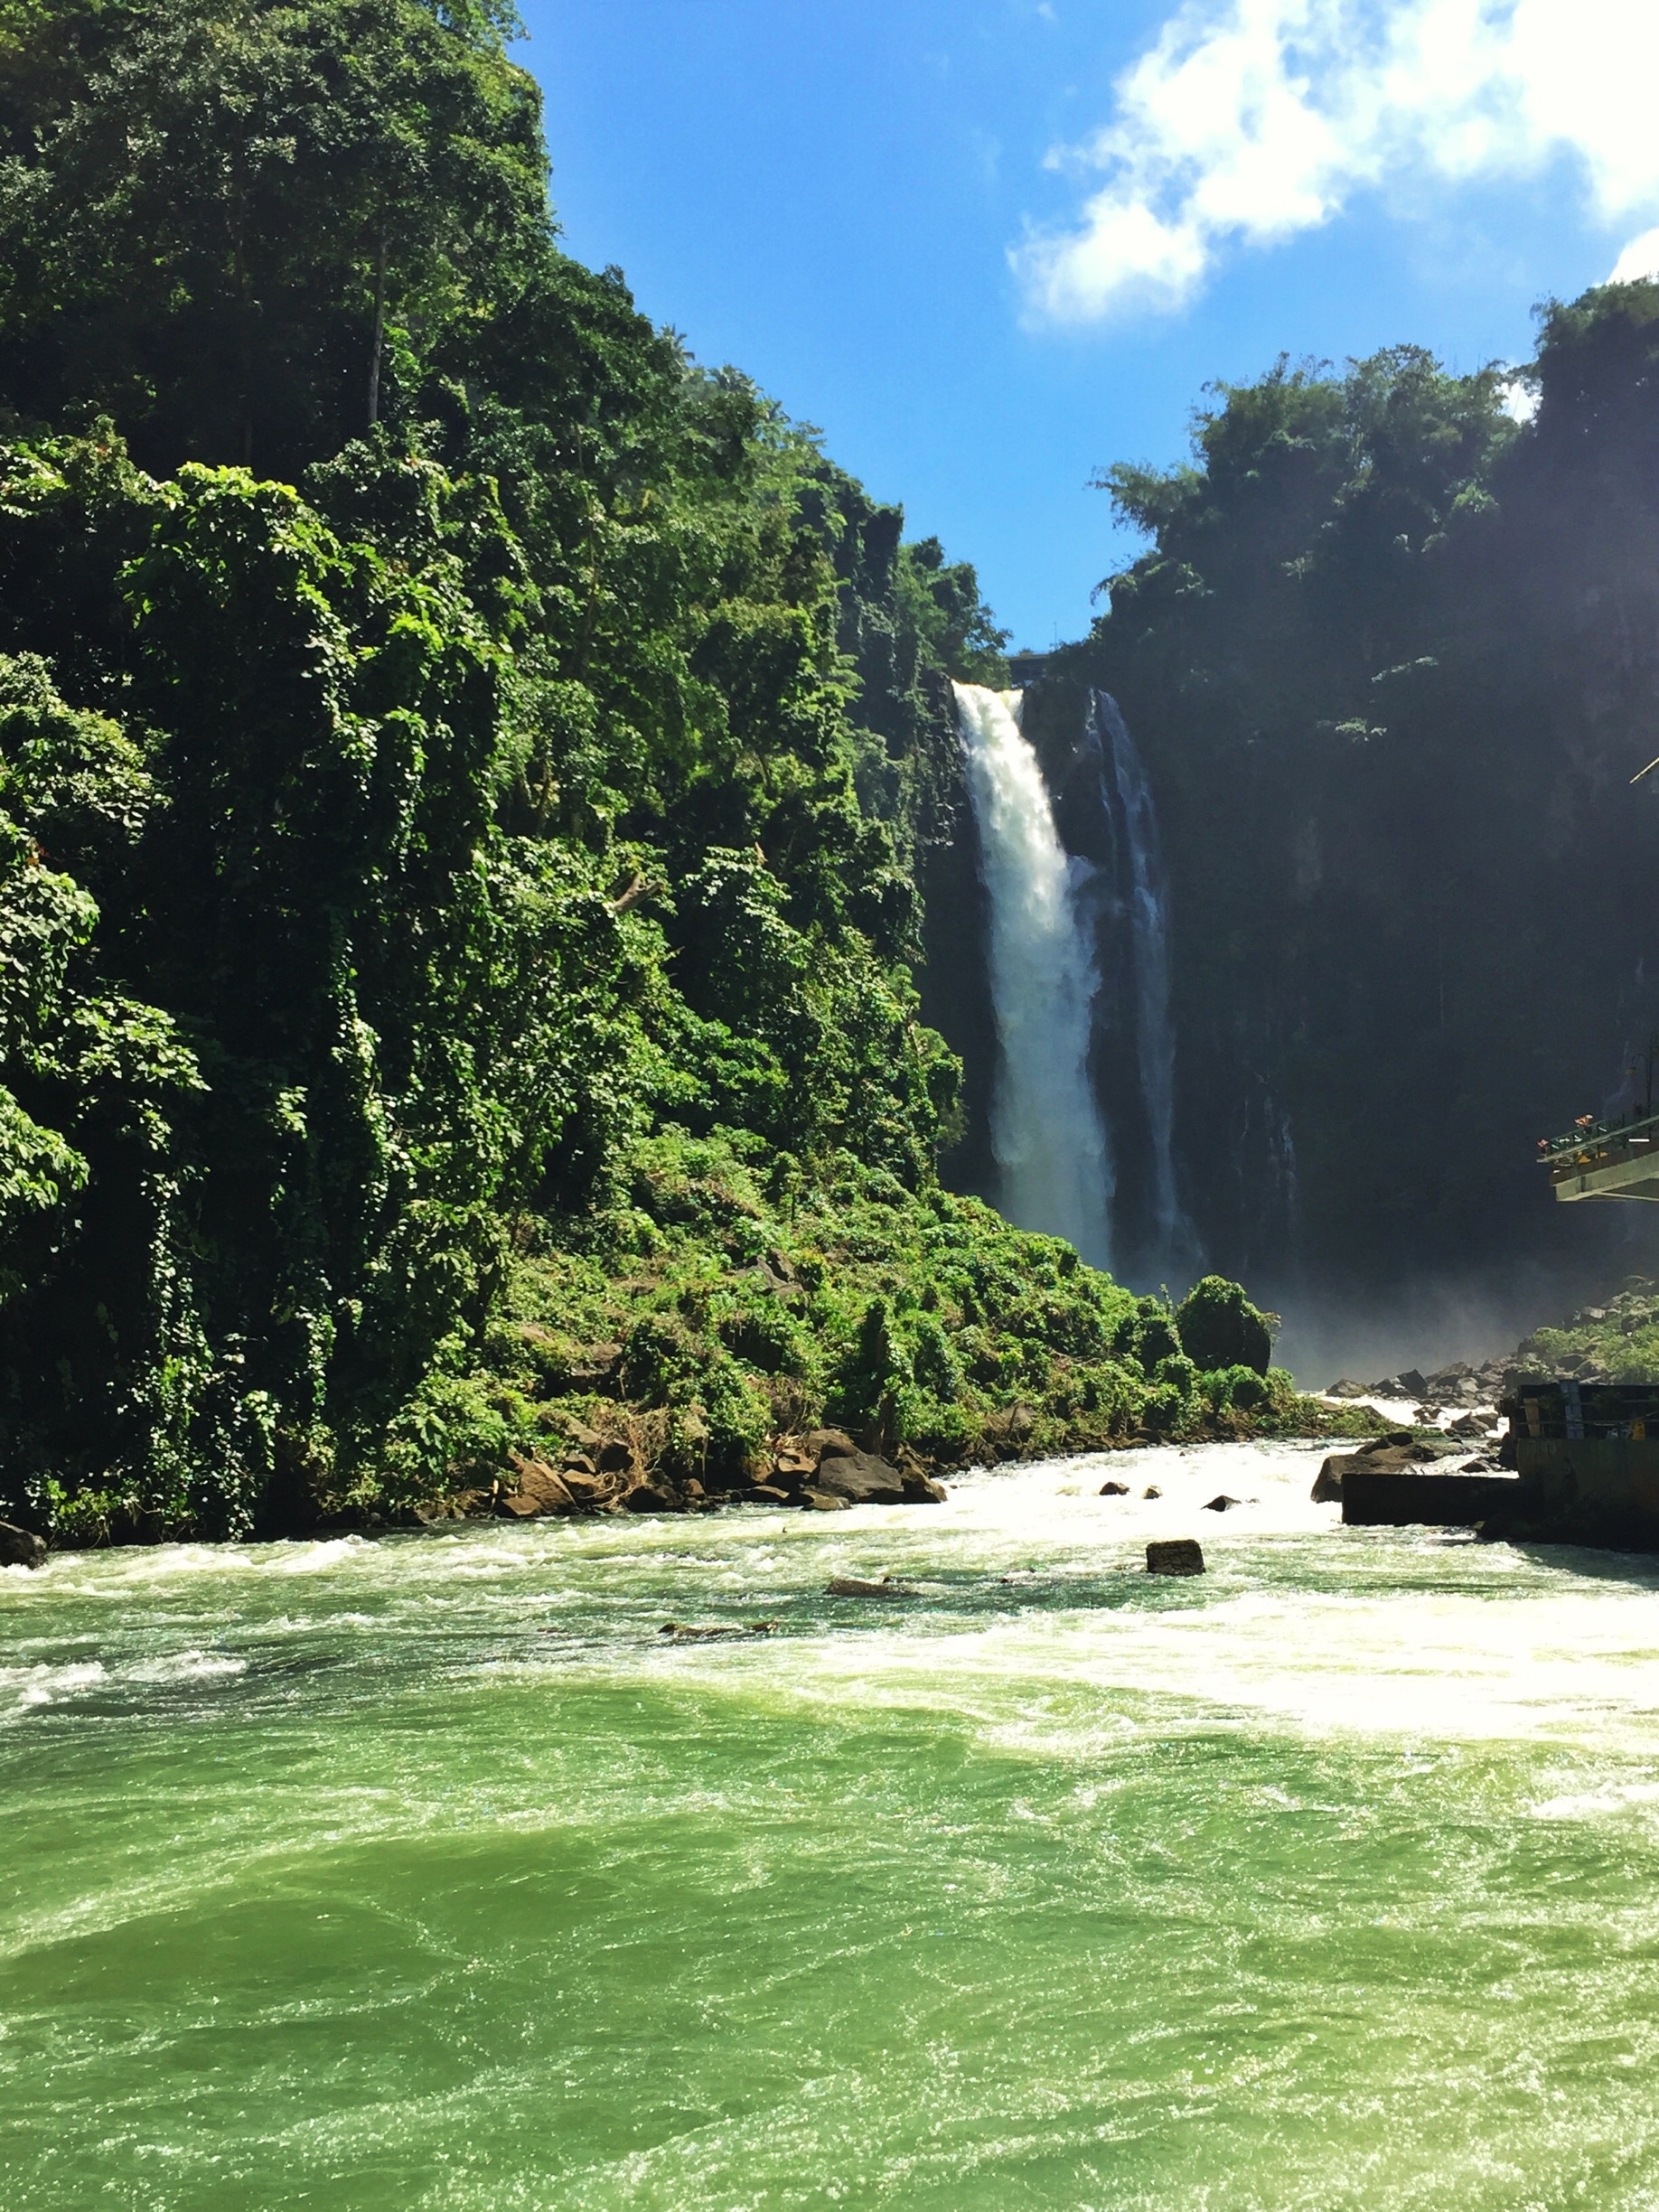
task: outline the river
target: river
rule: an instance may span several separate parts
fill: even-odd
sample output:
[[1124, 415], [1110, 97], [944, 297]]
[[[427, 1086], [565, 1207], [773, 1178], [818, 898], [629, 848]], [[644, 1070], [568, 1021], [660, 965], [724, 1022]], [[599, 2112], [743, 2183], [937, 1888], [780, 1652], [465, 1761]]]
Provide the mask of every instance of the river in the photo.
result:
[[[781, 2212], [784, 2207], [950, 2212], [1364, 2212], [1652, 2207], [1659, 2181], [1659, 1570], [1598, 1553], [1529, 1553], [1433, 1532], [1343, 1531], [1306, 1496], [1318, 1452], [1292, 1445], [1135, 1453], [965, 1477], [942, 1508], [469, 1527], [447, 1536], [85, 1553], [0, 1574], [1, 2161], [7, 2212], [258, 2212], [308, 2204], [344, 2212]], [[1161, 1533], [1200, 1534], [1212, 1571], [1192, 1582], [1148, 1579], [1141, 1547]], [[688, 1644], [658, 1633], [663, 1621], [777, 1624], [769, 1636]], [[830, 1575], [908, 1577], [911, 1598], [830, 1598]], [[1166, 1496], [1098, 1497], [1108, 1476]], [[1199, 1509], [1219, 1489], [1247, 1501], [1222, 1516]]]

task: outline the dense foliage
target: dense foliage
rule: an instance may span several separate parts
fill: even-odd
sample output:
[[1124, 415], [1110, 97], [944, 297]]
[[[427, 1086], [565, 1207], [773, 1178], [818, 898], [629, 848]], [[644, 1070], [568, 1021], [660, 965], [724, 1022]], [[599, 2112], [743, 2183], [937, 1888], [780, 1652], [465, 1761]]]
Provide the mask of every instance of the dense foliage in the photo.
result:
[[942, 1457], [1004, 1444], [1291, 1418], [1286, 1379], [1228, 1357], [1204, 1385], [1168, 1315], [937, 1186], [933, 1156], [956, 1111], [957, 1063], [917, 1016], [915, 861], [948, 829], [955, 777], [945, 678], [996, 674], [1001, 645], [969, 569], [919, 544], [738, 376], [705, 372], [554, 242], [535, 95], [491, 5], [423, 0], [19, 0], [0, 23], [0, 1509], [67, 1537], [267, 1529], [402, 1510], [481, 1483], [602, 1409], [647, 1426], [663, 1476], [752, 1475], [774, 1434], [828, 1416]]
[[1192, 463], [1171, 472], [1118, 466], [1101, 480], [1149, 549], [1108, 585], [1110, 605], [1087, 643], [1061, 657], [1049, 717], [1057, 732], [1077, 724], [1077, 686], [1092, 681], [1118, 696], [1148, 762], [1172, 874], [1179, 1148], [1186, 1193], [1211, 1261], [1305, 1300], [1326, 1286], [1353, 1296], [1423, 1278], [1501, 1273], [1521, 1251], [1592, 1272], [1631, 1225], [1627, 1209], [1554, 1208], [1528, 1168], [1536, 1139], [1612, 1101], [1654, 1022], [1656, 777], [1629, 787], [1659, 745], [1659, 284], [1607, 286], [1542, 314], [1537, 357], [1520, 372], [1452, 374], [1419, 348], [1399, 347], [1341, 370], [1282, 362], [1254, 384], [1218, 387], [1195, 420]]
[[1523, 1341], [1513, 1356], [1510, 1366], [1522, 1372], [1635, 1382], [1659, 1383], [1659, 1281], [1634, 1274], [1604, 1303], [1587, 1305], [1558, 1322], [1537, 1328]]

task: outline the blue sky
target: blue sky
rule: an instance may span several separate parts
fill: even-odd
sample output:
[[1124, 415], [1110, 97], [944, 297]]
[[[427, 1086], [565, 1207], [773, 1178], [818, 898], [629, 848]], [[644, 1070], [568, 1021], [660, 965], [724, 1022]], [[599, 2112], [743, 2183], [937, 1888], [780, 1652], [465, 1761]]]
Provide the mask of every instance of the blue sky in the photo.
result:
[[831, 455], [978, 571], [1015, 644], [1042, 647], [1087, 628], [1092, 586], [1134, 552], [1088, 478], [1111, 460], [1176, 462], [1206, 380], [1255, 376], [1280, 352], [1338, 360], [1401, 341], [1425, 343], [1462, 370], [1530, 352], [1533, 303], [1603, 280], [1625, 249], [1659, 225], [1659, 136], [1648, 120], [1659, 65], [1659, 0], [1195, 0], [1179, 11], [1167, 0], [527, 0], [524, 60], [544, 85], [556, 200], [568, 248], [586, 262], [622, 266], [644, 312], [679, 330], [701, 361], [742, 367], [796, 417], [820, 426]]

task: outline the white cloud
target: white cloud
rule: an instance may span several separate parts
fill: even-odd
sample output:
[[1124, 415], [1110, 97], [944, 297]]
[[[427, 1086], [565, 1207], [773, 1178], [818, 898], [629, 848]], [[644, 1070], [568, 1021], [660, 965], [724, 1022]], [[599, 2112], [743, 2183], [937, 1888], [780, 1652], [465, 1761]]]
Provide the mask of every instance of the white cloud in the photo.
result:
[[1532, 420], [1539, 408], [1539, 394], [1531, 385], [1517, 379], [1512, 379], [1500, 387], [1501, 403], [1504, 412], [1517, 423], [1523, 425]]
[[1659, 275], [1659, 226], [1645, 231], [1630, 240], [1622, 250], [1607, 280], [1611, 283], [1629, 282]]
[[1051, 166], [1103, 177], [1072, 229], [1032, 235], [1013, 257], [1035, 314], [1058, 321], [1086, 321], [1137, 308], [1171, 309], [1192, 298], [1231, 246], [1270, 246], [1328, 221], [1363, 190], [1522, 176], [1564, 155], [1577, 163], [1591, 208], [1600, 218], [1659, 213], [1659, 131], [1653, 124], [1654, 85], [1659, 82], [1659, 6], [1654, 0], [1189, 0], [1117, 83], [1114, 117], [1085, 145], [1055, 152]]

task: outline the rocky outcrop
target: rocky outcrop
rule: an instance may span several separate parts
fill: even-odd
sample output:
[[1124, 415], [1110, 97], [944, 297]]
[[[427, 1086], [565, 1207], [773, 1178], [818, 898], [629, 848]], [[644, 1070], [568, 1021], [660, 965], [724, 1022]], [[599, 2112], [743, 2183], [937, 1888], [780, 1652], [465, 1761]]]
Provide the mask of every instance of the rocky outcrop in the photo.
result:
[[1494, 1359], [1476, 1367], [1461, 1360], [1426, 1374], [1415, 1367], [1366, 1384], [1344, 1377], [1330, 1384], [1325, 1395], [1349, 1400], [1373, 1399], [1405, 1400], [1438, 1412], [1449, 1406], [1469, 1409], [1494, 1404], [1504, 1391], [1506, 1364]]
[[1351, 1467], [1360, 1466], [1375, 1472], [1410, 1472], [1413, 1467], [1434, 1465], [1440, 1456], [1432, 1446], [1413, 1438], [1409, 1432], [1396, 1432], [1371, 1440], [1355, 1452], [1332, 1455], [1324, 1461], [1309, 1495], [1314, 1503], [1341, 1502], [1344, 1474]]
[[825, 1429], [778, 1439], [765, 1477], [744, 1495], [765, 1503], [796, 1502], [811, 1510], [831, 1511], [863, 1504], [898, 1504], [943, 1502], [948, 1494], [914, 1453], [902, 1447], [895, 1462], [860, 1448], [844, 1430]]

